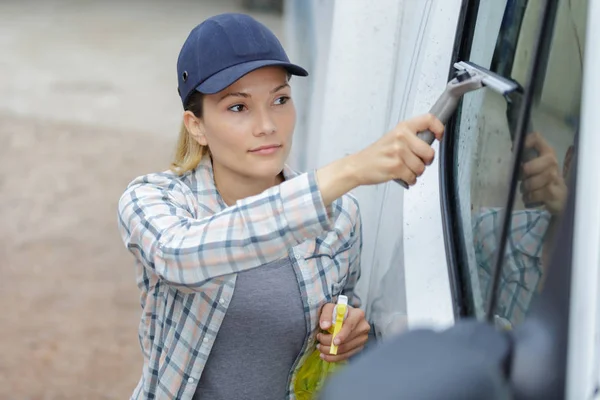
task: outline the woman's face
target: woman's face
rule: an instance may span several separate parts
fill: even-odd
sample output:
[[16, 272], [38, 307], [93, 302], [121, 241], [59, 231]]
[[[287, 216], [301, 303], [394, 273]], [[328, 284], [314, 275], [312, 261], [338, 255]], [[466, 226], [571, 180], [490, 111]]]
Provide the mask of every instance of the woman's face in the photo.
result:
[[194, 135], [200, 144], [210, 147], [214, 170], [223, 178], [225, 174], [235, 180], [244, 179], [274, 180], [280, 174], [290, 151], [296, 116], [295, 108], [291, 98], [291, 89], [288, 83], [288, 73], [281, 67], [265, 67], [249, 73], [221, 92], [205, 96], [203, 104], [203, 118], [198, 121], [199, 136]]

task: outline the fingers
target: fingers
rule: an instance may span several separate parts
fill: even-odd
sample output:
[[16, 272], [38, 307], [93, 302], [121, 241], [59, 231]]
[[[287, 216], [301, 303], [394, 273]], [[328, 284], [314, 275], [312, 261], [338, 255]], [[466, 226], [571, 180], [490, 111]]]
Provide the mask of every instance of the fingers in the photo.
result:
[[551, 184], [547, 185], [540, 189], [529, 191], [524, 194], [524, 199], [528, 202], [533, 202], [531, 203], [540, 202], [548, 203], [557, 201], [562, 202], [566, 196], [566, 186], [559, 184]]
[[[362, 335], [368, 335], [371, 328], [371, 326], [364, 317], [364, 312], [360, 309], [355, 308], [348, 311], [348, 315], [340, 331], [336, 336], [335, 340], [338, 344], [335, 345], [338, 346], [343, 343], [346, 343]], [[321, 345], [330, 346], [331, 342], [332, 334], [323, 332], [317, 335], [317, 339]]]
[[397, 130], [401, 140], [404, 140], [407, 144], [412, 152], [418, 156], [426, 165], [430, 165], [433, 161], [434, 157], [434, 152], [430, 145], [418, 137], [417, 133], [429, 130], [435, 135], [436, 139], [441, 140], [444, 130], [443, 124], [435, 117], [431, 114], [426, 114], [421, 116], [416, 117], [398, 125]]
[[410, 185], [414, 185], [418, 176], [422, 175], [426, 166], [433, 162], [435, 153], [432, 147], [418, 137], [416, 133], [428, 130], [432, 132], [436, 138], [441, 139], [444, 127], [438, 119], [429, 114], [417, 117], [400, 123], [393, 129], [374, 143], [354, 156], [351, 161], [352, 169], [358, 170], [358, 182], [362, 185], [378, 184], [396, 179], [401, 179]]
[[559, 173], [558, 162], [554, 151], [543, 138], [539, 133], [535, 132], [527, 135], [525, 145], [530, 148], [534, 146], [541, 156], [523, 164], [523, 173], [525, 178], [522, 184], [522, 188], [524, 193], [524, 200], [531, 203], [544, 202], [548, 207], [552, 201], [559, 200], [563, 194], [554, 187], [560, 185], [562, 178]]
[[429, 144], [420, 139], [416, 133], [429, 130], [435, 135], [437, 139], [441, 139], [444, 129], [443, 124], [431, 114], [426, 114], [410, 119], [399, 124], [395, 129], [395, 154], [398, 160], [395, 177], [402, 179], [410, 185], [416, 184], [416, 178], [423, 174], [427, 165], [431, 165], [435, 156], [435, 152]]
[[[329, 362], [335, 362], [347, 359], [361, 351], [368, 339], [368, 334], [370, 330], [370, 325], [365, 318], [364, 311], [358, 308], [348, 307], [348, 315], [344, 322], [340, 331], [335, 338], [335, 343], [338, 347], [338, 355], [329, 355], [329, 353], [332, 343], [332, 334], [322, 333], [318, 333], [317, 338], [318, 342], [317, 347], [321, 353], [321, 358]], [[328, 303], [322, 307], [321, 311], [320, 324], [321, 329], [327, 325], [328, 320], [327, 315], [331, 316], [334, 307], [333, 303]]]
[[395, 172], [392, 177], [392, 179], [400, 179], [407, 183], [410, 187], [411, 186], [415, 185], [417, 181], [417, 175], [408, 167], [403, 163], [395, 168]]
[[360, 309], [348, 307], [348, 315], [346, 319], [343, 324], [341, 329], [334, 339], [333, 344], [338, 346], [346, 341], [350, 335], [356, 328], [359, 323], [365, 320], [364, 311]]
[[406, 141], [408, 145], [410, 150], [419, 158], [420, 158], [425, 165], [430, 165], [433, 161], [435, 154], [435, 152], [431, 146], [417, 136], [411, 132], [406, 135]]
[[[346, 344], [352, 341], [361, 336], [368, 336], [369, 330], [370, 332], [370, 327], [369, 323], [364, 319], [357, 327], [346, 339], [342, 344]], [[321, 346], [327, 346], [327, 347], [331, 346], [332, 334], [326, 333], [319, 333], [317, 336], [317, 340]], [[341, 346], [337, 348], [339, 349]]]
[[432, 164], [435, 154], [434, 150], [425, 142], [417, 137], [415, 133], [411, 131], [405, 126], [399, 126], [394, 133], [394, 140], [392, 148], [392, 160], [396, 163], [392, 167], [393, 173], [393, 177], [402, 179], [410, 185], [416, 184], [416, 179], [424, 173], [426, 166]]
[[559, 178], [557, 169], [547, 169], [536, 175], [531, 176], [525, 179], [523, 183], [523, 188], [529, 192], [541, 189], [552, 183], [557, 181]]
[[[414, 176], [415, 180], [424, 173], [427, 161], [426, 161], [420, 156], [407, 146], [402, 146], [399, 152], [399, 157], [401, 158], [403, 166], [409, 169], [410, 177]], [[427, 153], [431, 152], [431, 160], [433, 157], [433, 149], [421, 140], [413, 136], [413, 138], [420, 142], [428, 149]], [[427, 160], [429, 160], [429, 156], [427, 156]]]
[[435, 135], [436, 139], [441, 140], [443, 136], [444, 130], [444, 126], [438, 118], [431, 114], [425, 114], [410, 119], [403, 122], [399, 125], [405, 125], [409, 129], [416, 135], [417, 132], [423, 132], [421, 131], [429, 130]]
[[349, 352], [341, 354], [333, 355], [321, 353], [321, 359], [322, 359], [327, 362], [337, 362], [346, 360], [357, 354], [361, 351], [363, 350], [364, 346], [362, 346], [352, 350]]
[[524, 195], [524, 200], [528, 202], [534, 203], [547, 201], [550, 197], [548, 188], [544, 188], [540, 189], [528, 192]]
[[543, 137], [539, 132], [532, 132], [526, 136], [525, 141], [525, 148], [535, 148], [539, 152], [541, 156], [548, 154], [554, 154], [554, 150]]
[[336, 304], [331, 303], [327, 303], [321, 308], [319, 325], [322, 330], [328, 330], [332, 325], [332, 320], [331, 322], [332, 315], [335, 305]]
[[550, 153], [546, 152], [543, 156], [540, 152], [540, 156], [534, 159], [523, 164], [523, 172], [527, 178], [528, 177], [539, 174], [549, 170], [554, 171], [558, 171], [558, 162], [555, 156], [553, 151]]
[[[525, 179], [522, 183], [523, 198], [525, 202], [538, 203], [544, 203], [548, 211], [554, 215], [562, 212], [567, 195], [567, 188], [564, 179], [559, 170], [558, 161], [554, 149], [546, 142], [541, 134], [534, 132], [525, 137], [525, 146], [528, 148], [534, 148], [539, 152], [539, 156], [534, 159], [523, 164], [523, 174]], [[565, 159], [565, 164], [569, 161]]]
[[[339, 356], [343, 355], [347, 353], [352, 353], [356, 349], [360, 349], [364, 347], [368, 339], [367, 333], [362, 335], [354, 338], [346, 343], [342, 344], [343, 345], [338, 346], [338, 350], [337, 355]], [[327, 345], [318, 344], [317, 349], [325, 356], [330, 356], [330, 350], [331, 346]]]

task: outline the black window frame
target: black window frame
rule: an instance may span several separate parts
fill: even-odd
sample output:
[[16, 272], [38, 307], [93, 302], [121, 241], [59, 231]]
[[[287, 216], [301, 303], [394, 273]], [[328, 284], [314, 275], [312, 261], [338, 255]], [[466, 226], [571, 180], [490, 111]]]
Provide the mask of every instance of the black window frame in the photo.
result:
[[[439, 183], [442, 220], [448, 272], [453, 310], [455, 319], [475, 316], [475, 304], [472, 291], [469, 285], [469, 264], [463, 232], [465, 228], [472, 229], [464, 226], [460, 214], [459, 199], [456, 193], [457, 184], [454, 173], [454, 168], [458, 131], [462, 113], [462, 99], [456, 112], [446, 126], [445, 137], [440, 146], [440, 179]], [[480, 4], [480, 0], [462, 0], [449, 74], [449, 80], [457, 73], [452, 66], [456, 61], [469, 61]], [[543, 33], [544, 37], [541, 47], [537, 53], [537, 58], [547, 60], [555, 26], [555, 21], [558, 5], [558, 0], [547, 0], [546, 18], [548, 20]], [[533, 87], [534, 96], [539, 95], [545, 74], [546, 64], [541, 67], [541, 73], [530, 82], [525, 83], [527, 88]], [[521, 161], [523, 142], [520, 138], [515, 138], [518, 144], [513, 157], [511, 169], [515, 171], [515, 165]], [[506, 210], [511, 211], [514, 199], [515, 183], [511, 177], [511, 188], [507, 197]], [[520, 105], [519, 114], [531, 105], [524, 102]], [[503, 218], [508, 219], [509, 212]], [[501, 238], [502, 243], [506, 238]], [[529, 109], [526, 116], [529, 117]], [[533, 58], [530, 63], [534, 62]]]
[[[448, 122], [445, 129], [445, 137], [440, 146], [440, 178], [439, 183], [443, 233], [446, 255], [453, 310], [455, 319], [471, 316], [475, 314], [474, 303], [471, 290], [468, 285], [468, 268], [460, 268], [459, 266], [469, 262], [465, 251], [467, 245], [464, 241], [462, 218], [458, 215], [459, 205], [454, 188], [457, 184], [454, 174], [454, 159], [457, 131], [462, 112], [462, 101], [461, 101], [454, 116]], [[463, 0], [461, 6], [450, 67], [449, 74], [449, 80], [456, 74], [452, 66], [455, 62], [469, 59], [479, 10], [480, 0]]]

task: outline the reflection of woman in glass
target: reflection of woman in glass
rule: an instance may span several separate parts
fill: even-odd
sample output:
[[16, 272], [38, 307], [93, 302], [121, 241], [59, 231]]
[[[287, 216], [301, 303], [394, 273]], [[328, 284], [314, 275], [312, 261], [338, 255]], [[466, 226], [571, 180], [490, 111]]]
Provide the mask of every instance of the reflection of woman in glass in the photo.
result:
[[[566, 179], [568, 174], [573, 150], [573, 145], [567, 150], [561, 175], [554, 149], [537, 132], [527, 136], [525, 147], [535, 148], [540, 156], [522, 165], [523, 179], [521, 187], [524, 202], [542, 202], [545, 208], [518, 210], [512, 213], [510, 231], [507, 241], [502, 273], [499, 286], [499, 297], [495, 314], [513, 324], [523, 319], [536, 292], [540, 290], [543, 284], [545, 261], [551, 248], [556, 225], [565, 203], [567, 195]], [[486, 208], [475, 219], [473, 227], [475, 252], [478, 265], [478, 274], [483, 294], [486, 299], [490, 289], [493, 269], [499, 237], [499, 229], [502, 218], [502, 209], [494, 208]]]

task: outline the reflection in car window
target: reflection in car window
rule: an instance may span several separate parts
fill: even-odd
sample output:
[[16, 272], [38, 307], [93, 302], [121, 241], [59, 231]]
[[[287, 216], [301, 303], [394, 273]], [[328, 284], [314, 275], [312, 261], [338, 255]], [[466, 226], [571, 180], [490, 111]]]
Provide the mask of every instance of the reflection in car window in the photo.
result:
[[[535, 91], [520, 170], [517, 195], [514, 201], [497, 295], [496, 322], [503, 326], [511, 326], [523, 319], [537, 293], [543, 288], [546, 259], [551, 246], [554, 230], [567, 196], [567, 180], [579, 116], [587, 0], [561, 0], [556, 10], [553, 34], [545, 37], [547, 44], [542, 51], [542, 62], [545, 67], [544, 76], [536, 76], [534, 82], [526, 82], [534, 43], [539, 28], [542, 2], [529, 2], [525, 0], [481, 1], [469, 60], [516, 81], [523, 87], [531, 84]], [[458, 143], [455, 159], [456, 196], [466, 250], [467, 282], [476, 316], [483, 317], [488, 297], [499, 240], [499, 232], [511, 183], [510, 177], [513, 161], [513, 143], [522, 90], [505, 97], [485, 89], [465, 96], [456, 135]]]

